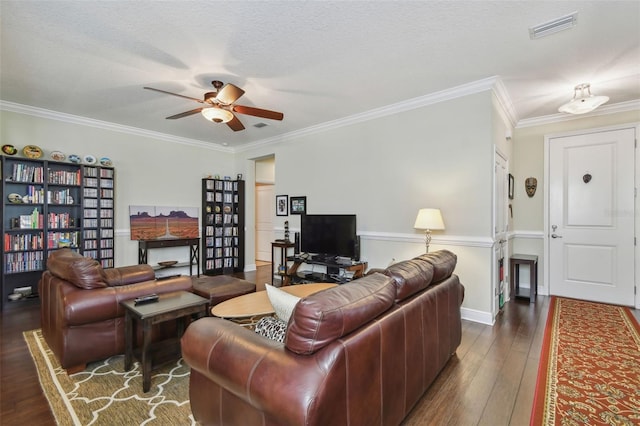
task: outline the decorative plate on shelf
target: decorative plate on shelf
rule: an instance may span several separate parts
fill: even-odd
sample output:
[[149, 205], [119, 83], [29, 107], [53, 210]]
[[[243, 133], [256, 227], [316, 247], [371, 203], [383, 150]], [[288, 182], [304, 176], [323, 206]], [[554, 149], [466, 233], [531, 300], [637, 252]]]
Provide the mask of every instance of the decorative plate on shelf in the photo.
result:
[[174, 260], [169, 260], [171, 261], [164, 261], [158, 262], [159, 265], [165, 267], [173, 266], [174, 265], [178, 263], [178, 262]]
[[33, 159], [37, 159], [42, 157], [43, 153], [42, 149], [39, 147], [35, 145], [26, 145], [23, 149], [23, 155], [28, 158]]
[[91, 165], [96, 164], [97, 160], [93, 155], [85, 155], [84, 158], [84, 162]]
[[2, 152], [7, 155], [15, 155], [18, 151], [14, 146], [9, 144], [6, 144], [2, 146]]
[[68, 160], [72, 163], [79, 164], [81, 161], [81, 159], [79, 155], [75, 154], [71, 154], [70, 156], [69, 154]]
[[102, 166], [109, 167], [113, 165], [113, 163], [111, 159], [107, 157], [103, 157], [101, 158], [100, 159], [100, 163]]
[[229, 214], [233, 211], [232, 210], [231, 206], [224, 206], [223, 211], [224, 209], [224, 213]]
[[23, 203], [23, 199], [22, 195], [16, 193], [12, 193], [7, 196], [9, 202], [17, 204]]
[[52, 151], [50, 155], [51, 159], [55, 160], [56, 161], [63, 161], [66, 159], [66, 155], [60, 151]]

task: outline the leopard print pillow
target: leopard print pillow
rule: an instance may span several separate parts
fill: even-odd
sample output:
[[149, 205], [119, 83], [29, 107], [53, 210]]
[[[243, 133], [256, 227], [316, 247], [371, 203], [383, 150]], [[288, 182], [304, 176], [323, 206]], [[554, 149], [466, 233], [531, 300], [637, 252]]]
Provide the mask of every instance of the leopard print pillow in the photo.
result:
[[276, 317], [268, 316], [260, 319], [256, 325], [254, 331], [261, 336], [283, 343], [286, 333], [288, 324]]

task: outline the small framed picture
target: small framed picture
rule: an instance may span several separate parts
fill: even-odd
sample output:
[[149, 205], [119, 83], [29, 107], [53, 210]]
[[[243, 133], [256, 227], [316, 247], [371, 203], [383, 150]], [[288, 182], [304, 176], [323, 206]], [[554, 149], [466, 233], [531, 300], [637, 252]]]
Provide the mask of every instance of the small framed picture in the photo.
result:
[[295, 215], [301, 215], [306, 214], [306, 196], [300, 196], [296, 197], [291, 197], [290, 202], [290, 214]]
[[276, 198], [276, 215], [279, 216], [288, 216], [287, 210], [288, 202], [288, 195], [277, 195]]
[[509, 199], [513, 199], [514, 197], [514, 176], [511, 174], [509, 174], [508, 177], [508, 195]]

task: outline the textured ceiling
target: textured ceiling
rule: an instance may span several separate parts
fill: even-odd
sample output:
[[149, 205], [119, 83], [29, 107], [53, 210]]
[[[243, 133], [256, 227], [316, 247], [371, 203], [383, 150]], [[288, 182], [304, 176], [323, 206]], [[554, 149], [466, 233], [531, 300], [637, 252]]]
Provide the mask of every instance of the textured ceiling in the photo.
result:
[[[590, 82], [594, 93], [610, 96], [609, 105], [640, 99], [640, 1], [525, 1], [302, 2], [150, 1], [1, 1], [0, 6], [1, 24], [0, 99], [6, 105], [19, 104], [231, 147], [269, 139], [499, 75], [511, 101], [516, 121], [557, 114], [557, 107], [571, 98], [575, 84]], [[163, 118], [200, 106], [195, 102], [141, 89], [148, 86], [200, 98], [214, 79], [232, 83], [247, 91], [237, 103], [284, 112], [285, 118], [280, 122], [239, 115], [247, 130], [234, 133], [226, 126], [207, 122], [198, 114], [175, 121]], [[577, 27], [537, 40], [529, 39], [528, 27], [578, 11]], [[260, 129], [252, 126], [261, 121], [269, 125]]]

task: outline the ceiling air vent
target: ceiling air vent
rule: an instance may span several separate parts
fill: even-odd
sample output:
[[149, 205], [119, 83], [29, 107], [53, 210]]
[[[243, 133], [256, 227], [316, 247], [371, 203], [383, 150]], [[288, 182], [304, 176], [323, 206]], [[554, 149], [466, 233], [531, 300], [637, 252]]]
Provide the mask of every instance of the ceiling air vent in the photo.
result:
[[544, 37], [555, 33], [561, 31], [574, 27], [577, 23], [577, 17], [578, 13], [577, 11], [568, 15], [555, 19], [551, 21], [534, 26], [529, 28], [529, 33], [532, 40]]
[[254, 127], [259, 128], [265, 127], [268, 125], [265, 123], [261, 122], [256, 124], [255, 123]]

